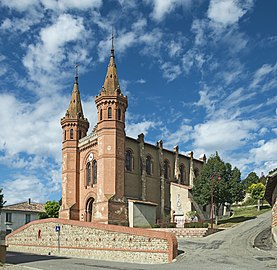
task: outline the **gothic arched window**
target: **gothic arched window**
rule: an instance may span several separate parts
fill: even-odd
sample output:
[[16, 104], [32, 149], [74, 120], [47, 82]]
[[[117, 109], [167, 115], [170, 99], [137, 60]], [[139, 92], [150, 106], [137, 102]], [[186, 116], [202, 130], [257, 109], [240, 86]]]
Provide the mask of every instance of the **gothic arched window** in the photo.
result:
[[82, 132], [83, 131], [79, 130], [79, 139], [83, 138], [82, 137]]
[[73, 129], [70, 129], [70, 139], [73, 139], [73, 133], [74, 135], [73, 130]]
[[96, 184], [97, 182], [97, 162], [95, 159], [93, 162], [93, 184]]
[[118, 108], [117, 111], [117, 120], [119, 120], [120, 122], [121, 118], [121, 109]]
[[91, 182], [91, 164], [92, 163], [88, 162], [86, 168], [86, 186], [90, 186]]
[[64, 140], [66, 140], [66, 130], [64, 130]]
[[133, 157], [132, 152], [129, 150], [127, 150], [125, 156], [125, 167], [127, 171], [132, 171]]
[[151, 156], [148, 155], [146, 158], [146, 173], [147, 175], [151, 175], [152, 173], [152, 163]]
[[169, 164], [168, 160], [164, 160], [164, 175], [165, 179], [169, 179]]
[[112, 108], [110, 106], [108, 109], [108, 117], [109, 119], [112, 118]]
[[180, 172], [180, 181], [183, 185], [184, 184], [185, 178], [185, 169], [184, 164], [181, 164], [179, 168]]
[[103, 114], [102, 109], [100, 109], [100, 122], [102, 119]]

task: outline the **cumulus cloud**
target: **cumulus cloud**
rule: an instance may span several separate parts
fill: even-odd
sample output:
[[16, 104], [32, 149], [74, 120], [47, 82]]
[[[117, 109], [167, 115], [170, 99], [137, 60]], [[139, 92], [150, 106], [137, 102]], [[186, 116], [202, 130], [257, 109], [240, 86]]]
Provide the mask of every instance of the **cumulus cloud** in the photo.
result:
[[258, 147], [251, 150], [251, 154], [253, 154], [255, 162], [258, 163], [267, 161], [271, 161], [276, 160], [277, 144], [277, 139], [272, 139], [266, 142], [265, 142]]
[[142, 133], [145, 135], [147, 135], [148, 131], [152, 128], [154, 128], [158, 125], [156, 122], [150, 121], [141, 121], [143, 122], [133, 123], [128, 123], [127, 121], [126, 128], [126, 132], [127, 136], [134, 137], [132, 138], [137, 138], [138, 135]]
[[147, 0], [145, 2], [152, 5], [153, 6], [153, 10], [151, 15], [154, 20], [159, 21], [163, 20], [165, 17], [167, 15], [174, 11], [176, 8], [183, 5], [185, 8], [189, 8], [191, 4], [191, 0], [162, 0], [164, 1], [156, 0], [153, 1]]
[[6, 180], [4, 183], [3, 190], [4, 198], [7, 202], [7, 204], [12, 204], [20, 202], [27, 201], [29, 197], [30, 198], [34, 201], [43, 203], [47, 200], [49, 191], [46, 188], [46, 187], [39, 179], [32, 175], [22, 175], [17, 177], [13, 180]]
[[253, 0], [242, 1], [234, 0], [211, 0], [207, 14], [209, 19], [210, 19], [214, 22], [224, 27], [231, 25], [238, 22], [241, 17], [253, 6]]
[[[41, 29], [38, 43], [29, 45], [26, 54], [23, 59], [23, 63], [29, 73], [31, 80], [38, 83], [41, 86], [43, 86], [43, 93], [47, 92], [49, 84], [51, 84], [53, 88], [59, 79], [60, 82], [62, 78], [68, 76], [64, 68], [67, 66], [65, 62], [69, 63], [73, 66], [74, 62], [81, 61], [83, 66], [84, 66], [90, 62], [87, 49], [82, 48], [82, 42], [85, 42], [86, 32], [83, 23], [83, 19], [67, 14], [63, 14], [58, 17], [56, 22], [51, 25]], [[79, 41], [77, 45], [70, 50], [66, 47], [67, 43]], [[61, 70], [61, 64], [64, 63], [63, 68]]]
[[65, 11], [69, 9], [77, 9], [81, 10], [88, 9], [96, 9], [101, 7], [102, 5], [102, 0], [84, 0], [80, 1], [76, 0], [19, 0], [21, 1], [15, 0], [2, 0], [1, 3], [2, 6], [5, 6], [11, 9], [14, 9], [20, 12], [23, 12], [28, 10], [32, 8], [37, 8], [42, 6], [43, 8], [48, 9]]
[[204, 152], [209, 152], [217, 150], [222, 151], [226, 151], [235, 150], [241, 147], [247, 143], [253, 137], [253, 133], [258, 127], [257, 123], [253, 120], [231, 120], [222, 119], [218, 120], [212, 120], [207, 122], [203, 124], [199, 124], [195, 126], [195, 130], [193, 136], [194, 142], [194, 146], [205, 150]]

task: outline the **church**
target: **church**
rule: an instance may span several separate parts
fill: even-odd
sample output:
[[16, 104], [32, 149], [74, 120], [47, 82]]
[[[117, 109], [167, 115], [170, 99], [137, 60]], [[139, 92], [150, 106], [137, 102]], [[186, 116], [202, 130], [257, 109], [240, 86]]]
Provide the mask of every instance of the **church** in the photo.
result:
[[128, 98], [121, 92], [115, 61], [114, 47], [112, 46], [108, 67], [103, 86], [99, 93], [95, 98], [98, 117], [97, 124], [92, 132], [88, 135], [89, 122], [83, 113], [78, 82], [78, 74], [77, 70], [70, 103], [65, 115], [61, 120], [61, 126], [63, 131], [62, 142], [62, 204], [60, 212], [60, 218], [90, 222], [95, 221], [103, 223], [130, 226], [150, 226], [157, 222], [162, 222], [174, 215], [183, 217], [189, 211], [195, 210], [199, 213], [203, 213], [203, 209], [194, 202], [190, 192], [195, 178], [198, 174], [206, 160], [205, 155], [198, 159], [194, 158], [192, 151], [187, 156], [180, 153], [177, 145], [172, 150], [164, 149], [162, 139], [155, 145], [147, 143], [144, 138], [144, 134], [139, 134], [137, 138], [127, 137], [125, 133], [125, 115], [128, 105]]

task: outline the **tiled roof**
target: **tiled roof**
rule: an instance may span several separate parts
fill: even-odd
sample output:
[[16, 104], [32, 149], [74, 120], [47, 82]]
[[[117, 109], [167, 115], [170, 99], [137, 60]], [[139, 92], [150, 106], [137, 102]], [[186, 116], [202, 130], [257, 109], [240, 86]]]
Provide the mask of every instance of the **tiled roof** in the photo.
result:
[[3, 211], [7, 210], [14, 211], [21, 211], [42, 212], [46, 211], [44, 209], [44, 204], [32, 202], [29, 203], [28, 201], [26, 202], [25, 202], [9, 205], [3, 207], [2, 209]]

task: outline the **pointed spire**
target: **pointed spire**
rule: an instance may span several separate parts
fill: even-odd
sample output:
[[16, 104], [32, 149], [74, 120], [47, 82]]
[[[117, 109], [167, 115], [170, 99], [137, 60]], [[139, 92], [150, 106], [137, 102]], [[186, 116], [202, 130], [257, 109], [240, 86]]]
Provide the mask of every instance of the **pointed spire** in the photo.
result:
[[80, 94], [78, 87], [78, 64], [76, 64], [75, 67], [75, 77], [74, 86], [73, 88], [71, 100], [67, 111], [66, 113], [66, 117], [71, 118], [73, 118], [84, 119], [84, 118], [81, 101]]
[[75, 69], [75, 84], [78, 84], [78, 65], [76, 62]]
[[119, 93], [121, 93], [117, 73], [115, 61], [114, 50], [114, 33], [112, 30], [112, 38], [111, 36], [112, 44], [110, 58], [106, 75], [103, 87], [101, 92], [103, 93], [103, 92], [107, 95], [113, 95]]

